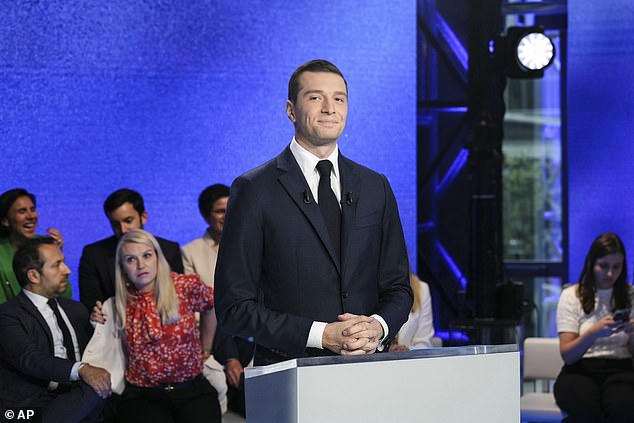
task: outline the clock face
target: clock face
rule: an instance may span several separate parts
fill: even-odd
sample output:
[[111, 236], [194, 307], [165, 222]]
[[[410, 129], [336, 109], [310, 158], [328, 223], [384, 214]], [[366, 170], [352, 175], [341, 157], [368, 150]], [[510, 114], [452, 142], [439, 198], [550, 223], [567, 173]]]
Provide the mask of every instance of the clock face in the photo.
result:
[[551, 40], [542, 33], [530, 33], [521, 38], [517, 46], [517, 58], [520, 65], [530, 70], [539, 70], [543, 69], [550, 64], [554, 56], [554, 46]]

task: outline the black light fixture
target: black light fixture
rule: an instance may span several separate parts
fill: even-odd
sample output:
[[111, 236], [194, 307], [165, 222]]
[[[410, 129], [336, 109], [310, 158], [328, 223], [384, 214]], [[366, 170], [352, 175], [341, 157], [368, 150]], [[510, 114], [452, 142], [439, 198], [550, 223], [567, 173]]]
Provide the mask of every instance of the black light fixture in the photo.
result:
[[552, 63], [555, 55], [555, 48], [551, 39], [544, 34], [544, 28], [535, 26], [527, 27], [521, 27], [516, 26], [507, 28], [506, 35], [498, 38], [499, 43], [497, 50], [502, 55], [504, 62], [504, 71], [507, 76], [513, 78], [541, 78], [544, 74], [544, 69]]

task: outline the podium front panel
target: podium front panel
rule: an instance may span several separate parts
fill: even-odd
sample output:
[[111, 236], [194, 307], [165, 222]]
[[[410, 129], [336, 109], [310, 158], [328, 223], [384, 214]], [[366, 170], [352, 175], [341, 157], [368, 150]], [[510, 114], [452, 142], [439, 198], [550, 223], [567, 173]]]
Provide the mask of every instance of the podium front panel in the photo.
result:
[[326, 357], [292, 360], [274, 365], [247, 370], [246, 386], [247, 400], [247, 422], [253, 422], [321, 422], [330, 421], [353, 422], [435, 422], [461, 423], [471, 421], [484, 421], [492, 423], [519, 422], [520, 374], [517, 346], [478, 346], [422, 350], [405, 353], [387, 353], [364, 357]]

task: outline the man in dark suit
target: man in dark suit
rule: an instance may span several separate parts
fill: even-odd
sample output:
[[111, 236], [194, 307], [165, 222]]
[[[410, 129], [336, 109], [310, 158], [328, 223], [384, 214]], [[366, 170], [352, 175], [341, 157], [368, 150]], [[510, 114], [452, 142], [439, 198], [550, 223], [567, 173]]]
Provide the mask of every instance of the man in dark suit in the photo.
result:
[[18, 407], [41, 408], [43, 422], [77, 422], [89, 416], [94, 417], [98, 414], [102, 399], [110, 395], [110, 375], [106, 370], [81, 362], [81, 356], [93, 332], [87, 311], [81, 303], [58, 297], [65, 291], [70, 271], [64, 262], [63, 254], [52, 238], [44, 237], [29, 240], [18, 249], [13, 259], [13, 267], [22, 289], [21, 293], [7, 303], [0, 305], [0, 401], [4, 410]]
[[229, 332], [256, 342], [255, 364], [266, 364], [294, 357], [333, 354], [365, 354], [384, 349], [408, 317], [413, 297], [408, 279], [408, 263], [403, 234], [395, 199], [386, 177], [345, 158], [339, 153], [337, 141], [345, 126], [348, 104], [347, 84], [338, 68], [327, 61], [315, 60], [300, 66], [291, 77], [286, 108], [289, 119], [294, 123], [295, 135], [289, 147], [271, 161], [237, 178], [233, 183], [219, 253], [215, 283], [217, 312], [220, 326]]
[[[102, 302], [115, 295], [115, 256], [118, 239], [124, 234], [135, 229], [142, 229], [147, 222], [148, 214], [145, 208], [143, 198], [138, 192], [124, 188], [111, 193], [104, 203], [103, 208], [112, 228], [114, 235], [84, 247], [79, 266], [79, 280], [80, 300], [90, 311], [97, 302]], [[179, 244], [156, 236], [156, 238], [173, 272], [184, 273], [183, 264]]]

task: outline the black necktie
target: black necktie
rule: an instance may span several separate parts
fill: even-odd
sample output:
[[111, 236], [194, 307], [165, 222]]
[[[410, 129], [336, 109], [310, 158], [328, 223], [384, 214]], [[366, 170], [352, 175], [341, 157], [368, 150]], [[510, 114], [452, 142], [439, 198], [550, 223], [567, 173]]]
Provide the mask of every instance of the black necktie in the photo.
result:
[[71, 335], [69, 329], [64, 320], [59, 310], [58, 305], [56, 299], [51, 299], [47, 302], [53, 311], [59, 326], [62, 332], [63, 336], [63, 344], [66, 350], [67, 358], [71, 360], [76, 361], [75, 351]]
[[341, 211], [336, 197], [331, 187], [330, 177], [333, 165], [329, 160], [320, 160], [316, 166], [320, 176], [318, 188], [318, 204], [325, 222], [338, 259], [340, 259], [341, 216]]

